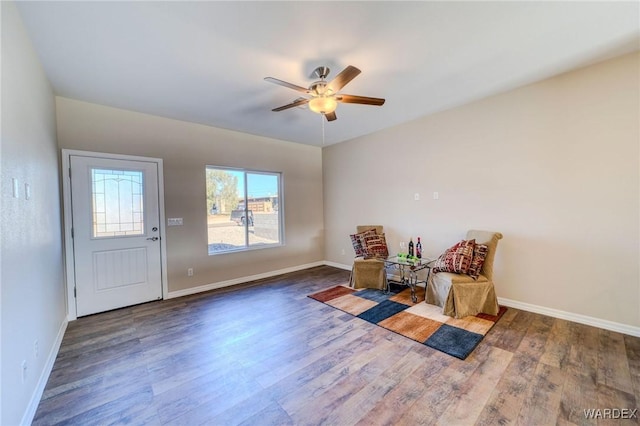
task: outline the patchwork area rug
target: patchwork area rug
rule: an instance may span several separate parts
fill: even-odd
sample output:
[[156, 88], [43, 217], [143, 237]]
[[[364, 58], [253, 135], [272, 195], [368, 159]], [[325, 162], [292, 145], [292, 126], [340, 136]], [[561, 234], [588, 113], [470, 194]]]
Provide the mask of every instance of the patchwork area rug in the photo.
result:
[[416, 288], [418, 302], [414, 304], [411, 300], [410, 289], [404, 286], [391, 284], [391, 290], [388, 294], [379, 290], [371, 289], [355, 289], [345, 286], [338, 286], [307, 296], [313, 299], [333, 307], [445, 353], [463, 360], [473, 351], [487, 333], [507, 310], [502, 306], [497, 316], [483, 314], [457, 319], [442, 314], [442, 308], [424, 302], [424, 288]]

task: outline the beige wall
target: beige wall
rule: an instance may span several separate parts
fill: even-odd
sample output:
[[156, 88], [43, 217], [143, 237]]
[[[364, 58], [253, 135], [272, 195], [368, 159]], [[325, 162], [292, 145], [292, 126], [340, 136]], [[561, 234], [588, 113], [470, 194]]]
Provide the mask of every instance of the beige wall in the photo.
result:
[[[166, 236], [169, 292], [176, 291], [293, 267], [323, 260], [323, 218], [321, 150], [316, 147], [301, 145], [190, 123], [174, 120], [57, 97], [58, 143], [62, 148], [163, 158], [164, 164], [164, 188], [166, 217], [184, 217], [184, 226], [168, 227]], [[284, 186], [285, 246], [239, 253], [211, 256], [207, 255], [207, 226], [205, 188], [205, 167], [213, 165], [282, 172]], [[194, 267], [194, 277], [188, 277], [186, 270]]]
[[[348, 237], [357, 224], [384, 224], [394, 253], [399, 241], [422, 236], [426, 254], [437, 255], [458, 240], [471, 228], [496, 230], [505, 234], [497, 253], [495, 278], [498, 297], [640, 327], [639, 226], [639, 116], [639, 54], [635, 53], [437, 114], [344, 143], [323, 149], [326, 260], [350, 265], [353, 254]], [[440, 192], [438, 201], [432, 197], [434, 191]], [[420, 193], [421, 200], [414, 201], [414, 193]]]
[[[53, 92], [32, 47], [14, 3], [3, 1], [1, 5], [2, 21], [2, 63], [1, 202], [0, 214], [1, 240], [1, 384], [1, 406], [0, 425], [17, 425], [23, 420], [28, 422], [39, 399], [39, 380], [47, 371], [47, 360], [53, 351], [54, 358], [58, 334], [65, 325], [66, 311], [63, 280], [58, 156], [55, 129], [55, 106]], [[12, 192], [12, 178], [17, 178], [19, 185], [19, 198], [14, 198]], [[31, 199], [25, 199], [25, 182], [31, 186]], [[25, 360], [27, 364], [26, 378], [23, 384], [21, 364]], [[38, 355], [33, 349], [38, 340]]]

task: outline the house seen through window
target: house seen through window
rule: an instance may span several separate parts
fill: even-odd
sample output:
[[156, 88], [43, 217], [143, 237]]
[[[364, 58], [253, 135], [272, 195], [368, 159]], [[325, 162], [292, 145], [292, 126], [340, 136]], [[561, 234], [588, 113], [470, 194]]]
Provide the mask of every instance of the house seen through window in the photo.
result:
[[208, 253], [211, 255], [257, 248], [281, 245], [283, 225], [282, 220], [281, 173], [277, 173], [206, 166], [206, 183], [208, 238]]

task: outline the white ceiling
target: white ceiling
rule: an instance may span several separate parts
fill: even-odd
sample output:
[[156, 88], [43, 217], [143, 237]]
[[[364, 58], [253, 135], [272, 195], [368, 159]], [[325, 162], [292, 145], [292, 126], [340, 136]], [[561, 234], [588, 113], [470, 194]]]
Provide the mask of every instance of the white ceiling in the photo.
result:
[[307, 87], [313, 80], [312, 71], [321, 64], [331, 67], [329, 79], [349, 64], [362, 69], [362, 73], [343, 89], [342, 93], [387, 98], [384, 107], [340, 103], [336, 112], [339, 120], [325, 124], [326, 145], [337, 143], [628, 52], [640, 49], [640, 5], [636, 2], [198, 2], [19, 2], [18, 6], [30, 36], [57, 95], [85, 101], [311, 145], [322, 145], [322, 117], [302, 107], [271, 113], [271, 109], [297, 99], [298, 92], [263, 81], [267, 75]]

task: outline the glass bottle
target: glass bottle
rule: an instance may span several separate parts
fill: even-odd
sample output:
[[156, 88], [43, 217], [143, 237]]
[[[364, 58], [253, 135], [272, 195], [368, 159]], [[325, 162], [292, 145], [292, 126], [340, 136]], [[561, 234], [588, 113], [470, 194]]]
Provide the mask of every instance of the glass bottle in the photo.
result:
[[416, 256], [417, 258], [421, 258], [422, 256], [422, 246], [421, 242], [420, 237], [417, 238], [416, 249]]
[[410, 240], [408, 244], [408, 254], [409, 256], [413, 256], [414, 254], [414, 244], [412, 240], [412, 238], [410, 238]]

